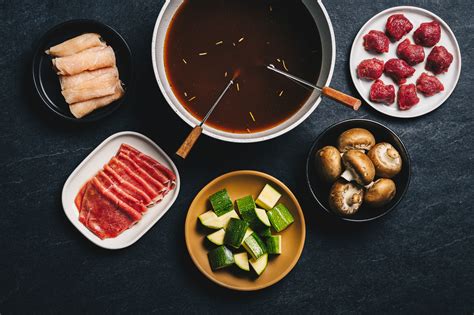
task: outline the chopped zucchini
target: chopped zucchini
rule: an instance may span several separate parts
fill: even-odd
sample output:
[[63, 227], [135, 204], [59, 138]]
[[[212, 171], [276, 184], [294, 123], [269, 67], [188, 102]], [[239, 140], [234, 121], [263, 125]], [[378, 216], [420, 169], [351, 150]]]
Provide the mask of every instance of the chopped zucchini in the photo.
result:
[[[233, 210], [219, 217], [216, 216], [214, 212], [210, 211], [209, 211], [205, 213], [199, 217], [202, 224], [207, 227], [213, 229], [217, 229], [226, 228], [228, 223], [231, 218], [234, 218], [239, 219], [239, 217], [236, 211], [234, 210]], [[208, 215], [209, 212], [214, 213], [215, 217]], [[202, 221], [201, 216], [203, 216], [206, 215], [206, 216], [203, 218], [207, 220], [203, 220]]]
[[252, 267], [259, 276], [264, 272], [268, 264], [268, 254], [265, 254], [260, 257], [260, 258], [256, 260], [254, 259], [250, 259], [249, 262]]
[[267, 211], [263, 209], [256, 208], [255, 210], [256, 212], [257, 217], [260, 221], [262, 223], [266, 226], [269, 227], [271, 226], [269, 219], [267, 215]]
[[259, 235], [264, 238], [272, 236], [271, 232], [271, 228], [268, 227], [258, 232]]
[[226, 229], [230, 220], [230, 219], [234, 218], [236, 219], [240, 219], [240, 218], [235, 210], [230, 210], [232, 211], [228, 212], [220, 217], [218, 218], [221, 219], [223, 226], [224, 229]]
[[242, 246], [242, 244], [246, 238], [250, 236], [250, 235], [254, 233], [254, 231], [250, 228], [248, 228], [245, 234], [241, 244]]
[[256, 201], [256, 204], [263, 208], [267, 210], [271, 210], [276, 204], [280, 198], [281, 194], [269, 184], [266, 184], [265, 186], [259, 195]]
[[271, 236], [266, 238], [265, 240], [267, 251], [270, 254], [281, 254], [281, 235], [274, 235], [276, 236]]
[[207, 235], [207, 239], [214, 244], [219, 246], [224, 244], [225, 229], [221, 229], [211, 234]]
[[246, 196], [244, 197], [236, 200], [237, 207], [241, 216], [243, 220], [247, 221], [252, 229], [258, 229], [264, 227], [263, 222], [262, 224], [257, 216], [256, 210], [256, 206], [252, 196]]
[[249, 225], [246, 221], [234, 218], [231, 218], [226, 229], [224, 239], [224, 243], [235, 248], [239, 248], [243, 240], [245, 234], [249, 226]]
[[[219, 229], [223, 228], [223, 223], [221, 219], [222, 218], [217, 217], [213, 211], [210, 211], [211, 212], [215, 215], [215, 217], [211, 216], [204, 216], [209, 213], [210, 212], [208, 211], [199, 217], [200, 220], [203, 226], [204, 226], [211, 229]], [[205, 217], [201, 218], [203, 216]]]
[[252, 258], [256, 260], [257, 259], [264, 255], [267, 251], [264, 243], [261, 239], [256, 233], [252, 233], [250, 236], [245, 239], [242, 245], [252, 257]]
[[281, 203], [277, 205], [271, 210], [267, 213], [270, 221], [272, 225], [277, 232], [280, 232], [287, 228], [288, 226], [294, 222], [294, 219], [289, 210]]
[[212, 270], [216, 270], [227, 267], [233, 264], [234, 262], [234, 258], [233, 254], [226, 246], [222, 245], [212, 250], [208, 253], [208, 257]]
[[217, 216], [214, 211], [210, 210], [202, 214], [198, 217], [200, 221], [204, 226], [205, 224], [203, 223], [209, 220], [217, 218]]
[[213, 209], [216, 215], [219, 217], [233, 210], [233, 204], [228, 194], [226, 189], [223, 189], [210, 196], [209, 199]]
[[246, 271], [250, 271], [248, 255], [247, 252], [241, 252], [243, 253], [234, 254], [234, 260], [236, 265], [241, 269]]

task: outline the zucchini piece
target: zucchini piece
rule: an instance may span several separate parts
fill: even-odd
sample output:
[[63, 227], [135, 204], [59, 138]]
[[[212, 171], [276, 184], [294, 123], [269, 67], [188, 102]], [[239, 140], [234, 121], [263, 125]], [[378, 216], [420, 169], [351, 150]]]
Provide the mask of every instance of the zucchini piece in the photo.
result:
[[217, 218], [217, 215], [211, 210], [208, 211], [202, 214], [198, 217], [201, 223], [204, 225], [204, 221], [205, 222], [209, 220]]
[[[219, 217], [212, 211], [209, 211], [205, 213], [199, 217], [202, 224], [206, 227], [213, 229], [217, 229], [226, 228], [228, 223], [231, 218], [235, 218], [239, 219], [239, 217], [236, 211], [234, 210], [233, 210]], [[207, 214], [210, 212], [215, 215], [214, 216], [210, 215]], [[201, 216], [204, 216], [203, 219], [201, 219]]]
[[225, 230], [224, 229], [220, 229], [220, 230], [206, 236], [207, 239], [214, 244], [220, 246], [218, 245], [223, 245], [224, 243]]
[[246, 271], [250, 271], [248, 255], [247, 252], [241, 252], [243, 253], [234, 254], [234, 260], [236, 265], [241, 269]]
[[242, 246], [242, 244], [246, 238], [250, 236], [250, 235], [254, 233], [254, 231], [250, 228], [248, 228], [245, 234], [241, 244]]
[[233, 218], [231, 218], [225, 232], [224, 241], [225, 244], [231, 246], [235, 248], [239, 248], [243, 240], [245, 234], [249, 226], [249, 224], [245, 221], [239, 219]]
[[266, 228], [258, 232], [259, 235], [264, 238], [272, 236], [271, 232], [271, 228], [267, 227], [269, 228]]
[[253, 259], [249, 260], [249, 262], [252, 267], [259, 276], [264, 272], [268, 264], [268, 254], [264, 254], [257, 260]]
[[217, 217], [221, 220], [223, 228], [226, 229], [230, 220], [230, 219], [234, 218], [237, 219], [241, 219], [235, 210], [230, 210], [232, 211], [228, 212], [220, 217]]
[[244, 197], [236, 200], [237, 207], [241, 216], [243, 220], [247, 221], [252, 229], [257, 230], [264, 227], [263, 223], [261, 223], [257, 215], [256, 210], [256, 206], [252, 196], [246, 196]]
[[256, 260], [260, 258], [262, 256], [267, 253], [266, 248], [264, 243], [261, 239], [256, 233], [252, 233], [250, 236], [245, 239], [242, 245], [252, 257], [252, 258]]
[[275, 235], [273, 236], [267, 237], [265, 240], [267, 251], [270, 254], [281, 254], [281, 235]]
[[271, 210], [267, 213], [270, 221], [272, 225], [277, 232], [280, 232], [287, 228], [288, 226], [294, 222], [294, 219], [289, 210], [281, 203], [277, 205]]
[[233, 210], [233, 204], [228, 194], [226, 188], [215, 193], [209, 197], [210, 202], [215, 213], [218, 217], [222, 216], [224, 214]]
[[282, 195], [274, 188], [271, 185], [267, 184], [265, 186], [259, 195], [256, 201], [256, 204], [263, 208], [267, 210], [271, 210], [276, 204]]
[[223, 228], [222, 220], [211, 210], [210, 210], [199, 216], [199, 219], [202, 225], [208, 228], [213, 229], [219, 229]]
[[256, 212], [257, 217], [260, 221], [264, 225], [268, 227], [272, 226], [271, 225], [269, 219], [267, 215], [267, 211], [263, 209], [256, 208], [255, 210]]
[[212, 250], [208, 253], [208, 257], [212, 270], [216, 270], [227, 267], [233, 264], [234, 262], [234, 258], [233, 254], [226, 246], [222, 245]]

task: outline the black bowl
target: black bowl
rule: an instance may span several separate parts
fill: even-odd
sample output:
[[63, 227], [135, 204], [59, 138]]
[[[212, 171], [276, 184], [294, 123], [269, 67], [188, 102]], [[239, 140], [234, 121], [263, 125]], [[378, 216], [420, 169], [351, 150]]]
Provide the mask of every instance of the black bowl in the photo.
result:
[[[307, 159], [306, 172], [307, 182], [310, 190], [313, 196], [320, 206], [327, 212], [337, 217], [342, 220], [354, 222], [365, 222], [377, 219], [387, 214], [393, 210], [402, 199], [407, 191], [411, 175], [411, 169], [409, 156], [406, 148], [398, 136], [392, 130], [377, 122], [364, 119], [350, 119], [334, 124], [322, 132], [316, 139], [311, 148]], [[376, 208], [369, 208], [363, 204], [357, 213], [351, 216], [343, 216], [331, 210], [328, 202], [331, 185], [321, 180], [317, 174], [315, 164], [315, 154], [318, 150], [327, 145], [331, 145], [336, 146], [338, 137], [342, 132], [355, 127], [368, 129], [374, 136], [377, 142], [387, 142], [393, 145], [397, 149], [401, 156], [402, 160], [402, 168], [401, 172], [391, 179], [395, 182], [397, 190], [396, 195], [390, 203], [382, 207]]]
[[[67, 120], [77, 122], [89, 122], [98, 120], [114, 112], [124, 101], [131, 89], [133, 76], [132, 67], [132, 57], [130, 49], [125, 41], [119, 33], [109, 26], [94, 20], [89, 20], [81, 19], [68, 21], [58, 25], [49, 30], [41, 39], [34, 54], [32, 68], [33, 81], [36, 89], [41, 99], [48, 109], [58, 116]], [[86, 116], [80, 119], [75, 118], [71, 113], [68, 105], [62, 96], [58, 77], [54, 71], [52, 66], [51, 57], [45, 53], [48, 48], [74, 37], [89, 32], [98, 33], [114, 50], [116, 57], [116, 62], [120, 77], [124, 85], [125, 95], [120, 99], [112, 103], [105, 107], [98, 109]]]

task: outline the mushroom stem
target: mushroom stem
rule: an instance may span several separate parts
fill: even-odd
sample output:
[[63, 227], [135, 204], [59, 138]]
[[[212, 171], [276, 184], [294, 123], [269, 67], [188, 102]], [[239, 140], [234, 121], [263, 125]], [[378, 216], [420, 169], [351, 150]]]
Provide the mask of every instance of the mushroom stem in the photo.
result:
[[367, 185], [363, 186], [366, 188], [364, 189], [369, 189], [376, 183], [373, 181]]
[[350, 169], [347, 168], [341, 175], [341, 177], [348, 181], [349, 182], [354, 181], [355, 179], [355, 177], [353, 173]]

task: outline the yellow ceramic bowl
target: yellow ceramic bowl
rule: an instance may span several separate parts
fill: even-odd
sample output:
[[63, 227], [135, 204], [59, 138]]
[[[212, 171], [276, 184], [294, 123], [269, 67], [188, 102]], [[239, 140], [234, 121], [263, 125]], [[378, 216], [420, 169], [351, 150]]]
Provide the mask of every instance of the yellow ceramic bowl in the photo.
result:
[[[197, 194], [188, 211], [185, 224], [185, 238], [188, 251], [195, 265], [205, 276], [214, 282], [226, 288], [244, 291], [258, 290], [273, 285], [287, 275], [296, 264], [303, 250], [306, 232], [303, 212], [295, 196], [282, 182], [267, 174], [255, 171], [244, 170], [227, 173], [215, 179], [208, 184]], [[282, 237], [282, 254], [272, 256], [266, 269], [261, 276], [257, 277], [254, 271], [246, 272], [237, 272], [232, 268], [226, 268], [216, 271], [211, 271], [207, 255], [210, 248], [205, 236], [213, 231], [203, 227], [198, 220], [199, 215], [211, 209], [208, 197], [219, 190], [226, 188], [232, 200], [251, 194], [255, 199], [266, 183], [270, 184], [282, 194], [280, 201], [286, 205], [295, 218], [295, 222], [285, 230], [279, 233]], [[273, 228], [271, 233], [276, 234]]]

